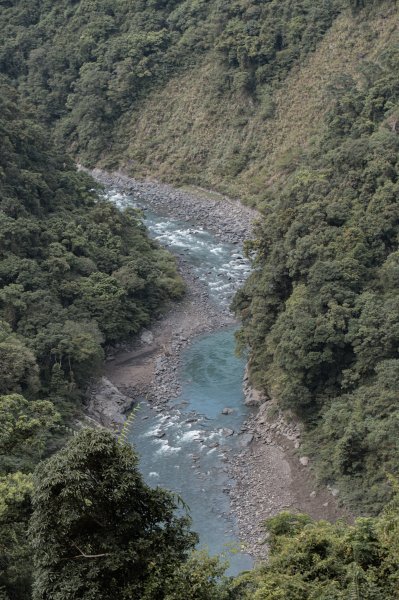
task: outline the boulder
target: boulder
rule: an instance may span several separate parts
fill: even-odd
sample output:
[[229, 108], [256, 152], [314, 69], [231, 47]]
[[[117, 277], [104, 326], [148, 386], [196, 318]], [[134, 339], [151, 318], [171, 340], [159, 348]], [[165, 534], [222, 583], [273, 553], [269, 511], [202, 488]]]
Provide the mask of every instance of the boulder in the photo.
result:
[[241, 447], [245, 447], [249, 446], [252, 442], [254, 438], [253, 434], [249, 433], [247, 433], [242, 435], [240, 441], [240, 445]]
[[234, 434], [234, 430], [227, 428], [223, 428], [221, 431], [222, 435], [225, 435], [223, 436], [228, 437]]
[[245, 390], [244, 391], [245, 395], [244, 404], [247, 406], [259, 406], [265, 402], [265, 400], [263, 393], [253, 388], [249, 387]]
[[89, 416], [105, 427], [109, 427], [120, 428], [126, 419], [125, 414], [131, 409], [134, 404], [134, 400], [124, 394], [110, 381], [103, 376], [92, 391], [87, 407], [87, 412]]
[[143, 344], [147, 344], [150, 345], [153, 343], [154, 339], [154, 337], [151, 331], [144, 329], [141, 334], [140, 339]]

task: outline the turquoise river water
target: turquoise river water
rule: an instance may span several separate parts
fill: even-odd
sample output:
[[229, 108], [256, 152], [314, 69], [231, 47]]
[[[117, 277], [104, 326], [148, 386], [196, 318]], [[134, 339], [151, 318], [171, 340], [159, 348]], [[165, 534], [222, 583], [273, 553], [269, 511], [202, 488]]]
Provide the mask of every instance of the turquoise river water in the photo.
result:
[[[183, 353], [180, 377], [182, 392], [178, 398], [171, 398], [167, 410], [159, 413], [143, 402], [131, 429], [130, 439], [140, 455], [140, 468], [147, 483], [153, 486], [161, 486], [179, 494], [189, 506], [194, 529], [200, 536], [200, 547], [207, 548], [210, 554], [224, 554], [230, 563], [229, 574], [234, 574], [251, 567], [253, 562], [240, 545], [235, 520], [230, 510], [228, 490], [235, 484], [228, 475], [226, 464], [230, 453], [240, 449], [240, 429], [249, 409], [243, 403], [242, 382], [245, 362], [234, 355], [234, 326], [197, 337]], [[137, 206], [145, 210], [145, 221], [151, 236], [175, 253], [183, 255], [198, 278], [207, 285], [210, 298], [222, 308], [228, 306], [234, 293], [249, 273], [249, 264], [242, 256], [240, 248], [236, 245], [221, 242], [209, 232], [189, 222], [175, 220], [148, 210], [141, 199], [138, 204], [133, 197], [111, 189], [108, 195], [120, 206]], [[226, 406], [233, 410], [231, 414], [223, 415], [222, 411]]]

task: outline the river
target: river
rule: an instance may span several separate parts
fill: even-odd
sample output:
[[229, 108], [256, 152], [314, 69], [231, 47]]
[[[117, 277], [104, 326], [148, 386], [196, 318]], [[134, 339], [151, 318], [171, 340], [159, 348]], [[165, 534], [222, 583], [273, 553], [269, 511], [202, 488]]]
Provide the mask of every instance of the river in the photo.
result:
[[[229, 492], [234, 483], [229, 476], [227, 465], [230, 453], [239, 452], [245, 443], [241, 428], [250, 411], [243, 403], [242, 383], [245, 361], [235, 355], [234, 333], [236, 328], [234, 324], [195, 338], [181, 356], [179, 375], [182, 391], [178, 397], [171, 397], [166, 410], [155, 409], [143, 401], [131, 428], [130, 439], [140, 455], [140, 468], [147, 483], [154, 486], [161, 486], [179, 494], [189, 506], [194, 529], [200, 536], [200, 547], [207, 548], [211, 554], [224, 554], [230, 563], [228, 573], [233, 575], [252, 566], [253, 561], [240, 545], [236, 522], [230, 509]], [[150, 235], [187, 263], [195, 277], [207, 288], [210, 300], [220, 310], [220, 314], [226, 314], [233, 295], [249, 273], [250, 267], [239, 245], [221, 241], [207, 230], [188, 220], [174, 219], [150, 209], [143, 200], [111, 188], [108, 193], [110, 199], [121, 207], [132, 206], [142, 208]]]

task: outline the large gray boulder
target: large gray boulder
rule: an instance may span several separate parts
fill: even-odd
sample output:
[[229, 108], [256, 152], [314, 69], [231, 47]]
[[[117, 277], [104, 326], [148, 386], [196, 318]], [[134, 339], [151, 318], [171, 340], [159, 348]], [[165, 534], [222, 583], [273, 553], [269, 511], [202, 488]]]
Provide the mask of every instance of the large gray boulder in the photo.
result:
[[126, 413], [131, 409], [134, 404], [134, 400], [124, 394], [110, 381], [103, 376], [92, 390], [90, 396], [87, 407], [87, 412], [89, 416], [102, 425], [106, 427], [121, 428], [126, 419]]

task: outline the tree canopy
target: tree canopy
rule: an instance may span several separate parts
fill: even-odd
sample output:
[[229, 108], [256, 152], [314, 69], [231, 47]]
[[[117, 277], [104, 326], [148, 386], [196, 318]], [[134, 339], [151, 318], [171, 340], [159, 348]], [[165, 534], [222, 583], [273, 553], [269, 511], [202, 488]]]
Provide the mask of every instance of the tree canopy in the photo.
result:
[[30, 527], [31, 542], [34, 553], [34, 575], [33, 598], [37, 600], [51, 597], [55, 600], [79, 598], [107, 599], [111, 597], [136, 599], [161, 597], [163, 581], [172, 577], [175, 569], [185, 560], [197, 541], [197, 536], [188, 530], [189, 520], [186, 516], [175, 516], [176, 502], [171, 494], [161, 489], [153, 489], [144, 484], [137, 468], [137, 458], [131, 446], [117, 441], [113, 434], [104, 430], [84, 429], [67, 443], [63, 449], [39, 466], [34, 478], [33, 511]]
[[250, 364], [253, 381], [305, 421], [308, 432], [307, 444], [318, 466], [323, 481], [338, 484], [346, 501], [366, 512], [378, 511], [387, 496], [386, 473], [398, 473], [398, 438], [397, 403], [399, 363], [399, 307], [397, 289], [399, 224], [398, 183], [399, 166], [398, 162], [399, 140], [396, 125], [399, 108], [398, 50], [386, 49], [360, 82], [348, 77], [331, 82], [331, 106], [326, 115], [324, 132], [309, 148], [300, 165], [272, 190], [262, 206], [263, 217], [257, 229], [255, 240], [247, 245], [254, 258], [254, 271], [236, 298], [234, 306], [243, 319], [244, 326], [239, 336], [240, 344], [250, 346]]
[[398, 508], [397, 483], [394, 483], [395, 497], [378, 518], [360, 518], [351, 526], [340, 522], [333, 524], [324, 521], [314, 522], [307, 515], [283, 513], [268, 520], [266, 524], [271, 554], [268, 563], [250, 573], [238, 577], [232, 584], [232, 598], [262, 600], [345, 600], [349, 598], [369, 600], [383, 600], [389, 598], [397, 598], [398, 588], [399, 557], [395, 540], [397, 536], [398, 520]]
[[[99, 598], [221, 600], [343, 600], [347, 598], [382, 600], [398, 596], [398, 492], [390, 474], [398, 475], [399, 309], [399, 183], [399, 76], [396, 2], [392, 0], [136, 0], [2, 0], [0, 14], [0, 445], [0, 598], [24, 600], [35, 599]], [[89, 379], [100, 371], [106, 346], [135, 334], [184, 290], [173, 259], [147, 236], [139, 211], [114, 207], [90, 177], [74, 168], [72, 160], [149, 172], [229, 189], [240, 176], [261, 213], [254, 239], [246, 244], [254, 271], [233, 302], [243, 325], [238, 337], [239, 347], [248, 349], [251, 381], [304, 424], [303, 448], [311, 457], [320, 481], [338, 486], [341, 500], [364, 515], [353, 524], [314, 522], [306, 516], [283, 513], [267, 522], [270, 562], [231, 581], [223, 578], [224, 568], [217, 559], [191, 552], [196, 540], [170, 493], [146, 487], [138, 473], [135, 452], [106, 431], [83, 430], [55, 453], [65, 439], [66, 424], [81, 411], [81, 402]], [[324, 106], [302, 118], [321, 82], [320, 71], [329, 76], [318, 101]], [[330, 77], [329, 53], [336, 58]], [[185, 101], [174, 107], [185, 90]], [[290, 105], [281, 99], [289, 91]]]
[[1, 155], [0, 204], [0, 234], [1, 240], [0, 263], [0, 363], [2, 367], [1, 393], [16, 392], [49, 394], [54, 369], [61, 375], [71, 392], [78, 391], [101, 364], [104, 344], [115, 342], [138, 332], [165, 303], [183, 294], [183, 284], [176, 272], [174, 260], [148, 238], [138, 212], [132, 209], [121, 211], [102, 195], [90, 177], [76, 171], [69, 158], [55, 148], [46, 132], [33, 119], [33, 110], [21, 103], [15, 91], [4, 78], [1, 82], [1, 129], [4, 142]]
[[[214, 0], [207, 2], [194, 0], [142, 1], [131, 3], [121, 0], [75, 1], [65, 0], [55, 2], [19, 0], [5, 5], [0, 16], [0, 25], [5, 35], [0, 46], [0, 71], [19, 84], [20, 90], [31, 100], [44, 123], [56, 125], [57, 137], [68, 145], [87, 165], [106, 156], [113, 145], [112, 154], [118, 154], [125, 141], [123, 127], [126, 117], [150, 91], [166, 82], [175, 74], [193, 67], [206, 52], [213, 52], [213, 59], [224, 65], [226, 85], [252, 93], [258, 85], [280, 80], [302, 59], [313, 50], [345, 4], [337, 0], [314, 3], [310, 0], [274, 0], [264, 3], [253, 0]], [[114, 131], [118, 131], [118, 143], [114, 143]]]
[[81, 414], [81, 404], [90, 378], [98, 373], [103, 361], [105, 345], [130, 337], [162, 310], [167, 303], [183, 294], [185, 286], [177, 273], [174, 259], [148, 237], [139, 212], [127, 209], [123, 212], [110, 202], [89, 176], [78, 172], [68, 157], [54, 146], [50, 133], [37, 124], [34, 108], [22, 101], [13, 86], [4, 77], [0, 79], [0, 127], [2, 143], [0, 154], [0, 471], [0, 590], [12, 598], [29, 598], [31, 566], [27, 529], [31, 511], [30, 493], [32, 488], [31, 473], [39, 461], [59, 446], [64, 439], [72, 417]]

